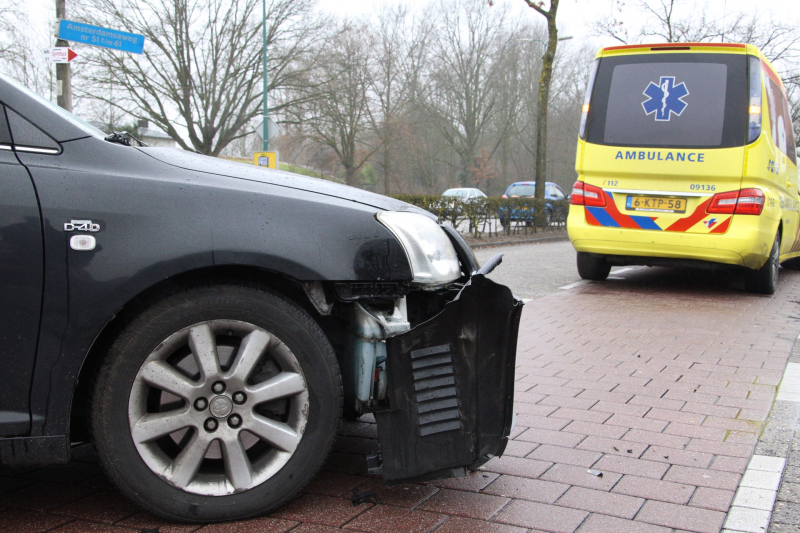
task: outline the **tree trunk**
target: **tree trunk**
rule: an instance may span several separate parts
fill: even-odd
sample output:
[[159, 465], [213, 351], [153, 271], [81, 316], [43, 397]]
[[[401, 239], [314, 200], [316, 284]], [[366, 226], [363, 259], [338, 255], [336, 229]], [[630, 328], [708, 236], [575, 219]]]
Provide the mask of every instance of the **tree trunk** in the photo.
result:
[[[553, 66], [558, 40], [556, 21], [556, 16], [559, 0], [551, 0], [550, 10], [545, 12], [543, 8], [533, 5], [530, 0], [526, 0], [531, 7], [543, 15], [547, 19], [548, 33], [548, 40], [543, 62], [539, 85], [539, 90], [537, 106], [536, 151], [535, 173], [536, 177], [535, 197], [543, 200], [545, 196], [547, 144], [547, 120], [549, 101], [549, 93]], [[543, 227], [545, 223], [545, 209], [540, 209], [535, 212], [536, 227]]]
[[384, 159], [383, 163], [384, 177], [384, 194], [388, 196], [388, 195], [392, 194], [391, 179], [391, 155], [389, 145], [387, 144], [384, 149]]

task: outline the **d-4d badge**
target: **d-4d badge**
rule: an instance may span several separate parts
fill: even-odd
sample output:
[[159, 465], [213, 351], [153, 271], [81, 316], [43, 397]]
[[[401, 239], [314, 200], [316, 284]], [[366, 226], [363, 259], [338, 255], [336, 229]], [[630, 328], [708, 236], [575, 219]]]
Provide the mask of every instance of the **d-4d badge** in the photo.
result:
[[647, 116], [655, 112], [655, 121], [669, 121], [673, 114], [680, 116], [688, 104], [682, 99], [690, 93], [683, 82], [675, 86], [675, 77], [662, 76], [658, 85], [652, 81], [642, 94], [650, 98], [642, 104]]

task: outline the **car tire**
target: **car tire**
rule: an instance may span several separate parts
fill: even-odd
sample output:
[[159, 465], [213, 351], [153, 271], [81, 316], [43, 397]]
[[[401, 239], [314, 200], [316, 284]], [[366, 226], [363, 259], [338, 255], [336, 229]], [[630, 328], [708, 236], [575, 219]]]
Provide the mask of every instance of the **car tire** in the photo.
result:
[[338, 364], [331, 345], [317, 323], [295, 303], [269, 290], [235, 285], [220, 285], [187, 290], [170, 296], [148, 308], [131, 321], [113, 343], [101, 367], [92, 400], [91, 433], [103, 468], [120, 491], [146, 510], [167, 519], [198, 523], [246, 518], [271, 512], [300, 491], [317, 473], [332, 448], [342, 414], [342, 384]]
[[608, 277], [611, 266], [605, 259], [583, 252], [577, 252], [577, 266], [578, 272], [581, 278], [586, 280], [603, 281]]
[[755, 271], [748, 271], [746, 279], [746, 288], [750, 292], [767, 295], [773, 295], [777, 289], [778, 272], [780, 268], [779, 258], [780, 250], [780, 234], [777, 234], [768, 258], [764, 265], [759, 269]]

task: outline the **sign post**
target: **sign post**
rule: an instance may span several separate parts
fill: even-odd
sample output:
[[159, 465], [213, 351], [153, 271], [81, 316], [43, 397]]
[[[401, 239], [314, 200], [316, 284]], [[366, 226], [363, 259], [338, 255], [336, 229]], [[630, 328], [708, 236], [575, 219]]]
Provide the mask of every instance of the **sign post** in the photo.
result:
[[[56, 64], [57, 94], [57, 104], [68, 111], [72, 111], [71, 72], [69, 62], [78, 55], [68, 48], [70, 41], [122, 51], [143, 54], [144, 36], [67, 20], [65, 20], [66, 14], [65, 0], [56, 0], [56, 16], [59, 21], [56, 48], [49, 49], [49, 59]], [[56, 50], [67, 50], [64, 60], [61, 52], [52, 52]]]
[[[56, 63], [56, 81], [57, 85], [56, 89], [57, 101], [58, 105], [67, 111], [72, 112], [71, 68], [68, 62], [66, 63]], [[56, 0], [56, 15], [57, 19], [63, 19], [66, 15], [66, 9], [65, 0]], [[56, 47], [68, 47], [69, 43], [61, 38], [56, 40]]]

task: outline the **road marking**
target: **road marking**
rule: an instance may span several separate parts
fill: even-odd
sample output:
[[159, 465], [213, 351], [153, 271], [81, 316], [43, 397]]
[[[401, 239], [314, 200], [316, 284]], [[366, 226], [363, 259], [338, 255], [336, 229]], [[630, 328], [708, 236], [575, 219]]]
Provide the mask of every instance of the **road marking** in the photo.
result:
[[778, 389], [776, 400], [790, 401], [795, 402], [800, 402], [800, 363], [795, 363], [789, 362], [786, 368], [781, 382]]
[[606, 279], [611, 280], [625, 280], [625, 278], [619, 277], [610, 276]]
[[634, 270], [632, 267], [627, 267], [611, 272], [614, 274], [618, 274], [629, 271]]
[[568, 290], [579, 286], [591, 282], [591, 280], [582, 280], [565, 286], [559, 287], [559, 289], [564, 290]]
[[772, 509], [775, 503], [782, 475], [786, 462], [784, 458], [766, 456], [762, 455], [754, 455], [751, 459], [741, 480], [724, 525], [724, 531], [732, 533], [737, 532], [757, 533], [767, 531], [770, 521]]

